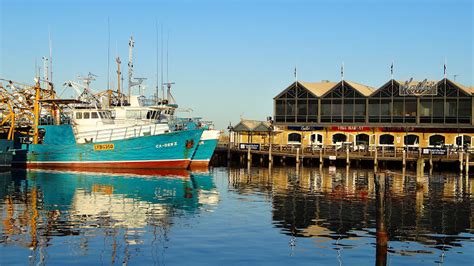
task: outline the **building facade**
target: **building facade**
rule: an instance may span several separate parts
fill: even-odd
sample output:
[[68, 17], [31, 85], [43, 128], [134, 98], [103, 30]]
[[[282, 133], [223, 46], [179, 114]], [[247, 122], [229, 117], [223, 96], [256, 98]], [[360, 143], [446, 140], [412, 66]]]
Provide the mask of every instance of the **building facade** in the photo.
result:
[[464, 86], [448, 79], [443, 79], [439, 81], [425, 81], [418, 82], [411, 80], [405, 82], [391, 79], [378, 89], [351, 81], [330, 82], [326, 81], [312, 83], [299, 81], [293, 83], [285, 89], [274, 98], [274, 108], [273, 125], [276, 133], [272, 138], [273, 144], [310, 146], [319, 145], [339, 145], [344, 144], [359, 145], [405, 147], [469, 147], [474, 136], [474, 123], [473, 88]]

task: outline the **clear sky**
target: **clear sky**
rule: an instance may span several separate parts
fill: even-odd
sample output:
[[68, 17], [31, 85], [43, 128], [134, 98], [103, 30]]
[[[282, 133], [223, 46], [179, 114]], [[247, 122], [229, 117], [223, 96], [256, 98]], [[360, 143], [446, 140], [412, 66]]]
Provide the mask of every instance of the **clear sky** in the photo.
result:
[[273, 98], [294, 80], [294, 66], [298, 68], [298, 79], [303, 81], [340, 80], [340, 65], [345, 62], [345, 79], [377, 87], [390, 79], [390, 63], [394, 61], [395, 79], [408, 80], [411, 76], [418, 80], [426, 78], [438, 80], [443, 78], [443, 66], [446, 57], [448, 78], [458, 75], [455, 80], [470, 87], [473, 83], [473, 0], [329, 1], [264, 1], [260, 0], [220, 1], [177, 0], [171, 1], [42, 1], [0, 0], [0, 77], [31, 83], [35, 72], [35, 59], [41, 66], [41, 57], [49, 54], [48, 33], [50, 28], [53, 50], [53, 78], [58, 88], [65, 81], [75, 79], [77, 75], [91, 72], [99, 76], [92, 86], [97, 90], [105, 89], [107, 82], [108, 19], [110, 23], [110, 79], [116, 81], [114, 57], [118, 53], [122, 59], [122, 71], [125, 75], [128, 57], [128, 39], [132, 34], [136, 42], [134, 52], [135, 77], [147, 77], [147, 94], [151, 94], [156, 84], [156, 22], [163, 24], [165, 41], [169, 32], [169, 80], [175, 82], [174, 95], [180, 106], [192, 108], [195, 115], [214, 121], [219, 128], [225, 128], [231, 120], [234, 125], [242, 118], [263, 120], [273, 113]]

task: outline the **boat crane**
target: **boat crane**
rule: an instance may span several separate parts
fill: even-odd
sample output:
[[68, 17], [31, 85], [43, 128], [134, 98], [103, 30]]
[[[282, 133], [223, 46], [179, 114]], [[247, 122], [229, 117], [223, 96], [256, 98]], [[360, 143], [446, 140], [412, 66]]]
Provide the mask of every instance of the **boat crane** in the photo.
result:
[[41, 89], [40, 82], [46, 81], [36, 77], [34, 86], [0, 78], [0, 81], [5, 81], [9, 83], [4, 87], [0, 85], [0, 104], [3, 106], [0, 108], [1, 116], [0, 126], [1, 124], [3, 132], [8, 130], [7, 139], [11, 140], [14, 136], [15, 129], [18, 128], [25, 133], [33, 137], [33, 143], [38, 143], [39, 133], [38, 127], [41, 113], [41, 107], [40, 100], [43, 99], [50, 98], [54, 93], [50, 90]]
[[83, 84], [73, 81], [68, 81], [63, 84], [63, 86], [68, 87], [70, 87], [74, 89], [79, 100], [83, 102], [89, 103], [93, 105], [98, 108], [102, 105], [101, 103], [100, 94], [94, 92], [90, 87], [91, 82], [95, 80], [98, 76], [93, 74], [89, 72], [87, 76], [79, 76], [77, 77], [78, 79], [83, 81]]

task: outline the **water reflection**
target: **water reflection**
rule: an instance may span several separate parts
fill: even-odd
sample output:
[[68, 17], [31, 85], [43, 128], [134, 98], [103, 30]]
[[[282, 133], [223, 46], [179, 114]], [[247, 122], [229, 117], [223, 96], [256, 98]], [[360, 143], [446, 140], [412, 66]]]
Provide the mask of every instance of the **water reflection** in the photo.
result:
[[385, 222], [389, 239], [388, 249], [375, 249], [376, 228], [375, 175], [371, 170], [341, 168], [293, 168], [263, 168], [235, 169], [219, 168], [206, 172], [169, 171], [163, 172], [143, 171], [102, 173], [42, 171], [18, 171], [0, 174], [0, 264], [61, 264], [72, 261], [83, 264], [189, 264], [189, 257], [195, 264], [235, 264], [243, 260], [249, 264], [307, 264], [316, 262], [327, 265], [344, 264], [418, 264], [429, 262], [468, 265], [472, 260], [474, 216], [474, 179], [442, 173], [424, 177], [424, 186], [418, 186], [416, 178], [410, 173], [386, 173]]
[[[58, 244], [58, 236], [62, 236], [68, 249], [73, 254], [87, 254], [97, 247], [95, 238], [104, 237], [104, 251], [110, 259], [100, 258], [105, 263], [127, 263], [133, 254], [131, 247], [135, 245], [142, 245], [146, 241], [157, 249], [166, 245], [169, 232], [176, 218], [194, 216], [203, 210], [210, 209], [220, 200], [210, 173], [190, 173], [186, 171], [160, 171], [156, 172], [142, 171], [111, 173], [43, 171], [17, 171], [2, 173], [0, 177], [0, 209], [2, 219], [0, 241], [2, 245], [29, 248], [33, 252], [29, 255], [30, 263], [44, 263], [46, 258], [45, 249], [49, 246]], [[151, 238], [145, 235], [152, 234]]]
[[[239, 169], [231, 170], [229, 176], [230, 186], [239, 193], [262, 193], [271, 198], [273, 223], [282, 233], [299, 238], [314, 238], [316, 247], [334, 249], [338, 252], [343, 249], [350, 249], [361, 243], [351, 244], [351, 240], [359, 240], [365, 236], [375, 237], [376, 219], [374, 177], [373, 171], [361, 169], [305, 168], [296, 169], [280, 168], [271, 169], [259, 168], [246, 171]], [[442, 250], [442, 255], [448, 250], [462, 247], [465, 241], [471, 242], [474, 225], [474, 202], [473, 197], [474, 179], [450, 174], [442, 173], [424, 177], [425, 184], [421, 187], [417, 186], [416, 177], [411, 173], [405, 174], [392, 172], [387, 174], [388, 179], [385, 216], [388, 234], [390, 242], [388, 252], [405, 255], [432, 253], [436, 250]], [[420, 243], [416, 247], [398, 244], [409, 242]], [[324, 241], [334, 243], [325, 245]], [[456, 252], [463, 252], [462, 248]]]

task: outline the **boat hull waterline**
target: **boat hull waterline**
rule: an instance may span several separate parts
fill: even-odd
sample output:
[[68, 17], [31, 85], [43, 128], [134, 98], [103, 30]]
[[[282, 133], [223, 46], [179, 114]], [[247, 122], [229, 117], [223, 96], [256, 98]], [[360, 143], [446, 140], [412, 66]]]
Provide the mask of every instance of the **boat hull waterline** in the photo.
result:
[[132, 138], [95, 143], [76, 144], [73, 140], [72, 129], [64, 128], [66, 125], [60, 126], [45, 126], [46, 133], [55, 136], [54, 141], [50, 138], [45, 138], [44, 144], [21, 144], [13, 158], [12, 164], [14, 167], [29, 168], [117, 168], [140, 169], [169, 168], [182, 169], [187, 168], [196, 149], [203, 130], [193, 130], [174, 132], [164, 134]]

